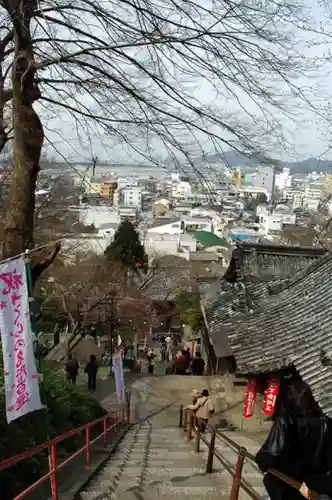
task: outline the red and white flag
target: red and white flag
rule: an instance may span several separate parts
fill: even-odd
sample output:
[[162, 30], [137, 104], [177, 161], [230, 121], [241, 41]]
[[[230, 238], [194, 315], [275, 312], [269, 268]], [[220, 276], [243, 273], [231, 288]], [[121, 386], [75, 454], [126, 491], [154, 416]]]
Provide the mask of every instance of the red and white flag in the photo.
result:
[[255, 408], [257, 396], [257, 380], [255, 379], [250, 379], [247, 385], [245, 398], [244, 413], [243, 417], [246, 419], [250, 418], [253, 416]]
[[265, 416], [269, 416], [271, 417], [274, 413], [276, 405], [276, 402], [280, 386], [280, 382], [279, 380], [275, 378], [271, 378], [268, 383], [268, 386], [266, 391], [264, 400], [263, 413]]
[[26, 414], [43, 408], [40, 397], [39, 384], [39, 376], [36, 369], [29, 306], [29, 302], [25, 263], [25, 258], [21, 258], [9, 261], [0, 265], [0, 327], [3, 355], [5, 382], [6, 414], [8, 424], [9, 423]]

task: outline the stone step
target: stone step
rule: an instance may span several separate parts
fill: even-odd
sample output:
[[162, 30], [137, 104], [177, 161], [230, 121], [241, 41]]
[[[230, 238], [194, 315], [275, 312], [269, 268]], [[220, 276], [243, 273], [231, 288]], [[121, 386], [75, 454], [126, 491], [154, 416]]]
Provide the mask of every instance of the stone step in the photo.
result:
[[[156, 469], [168, 467], [169, 468], [177, 468], [181, 470], [189, 467], [193, 467], [198, 469], [205, 470], [206, 464], [201, 462], [200, 460], [193, 460], [177, 461], [167, 457], [167, 459], [164, 458], [154, 459], [153, 462], [149, 461], [150, 466], [156, 468]], [[128, 461], [120, 460], [115, 457], [109, 462], [108, 467], [116, 469], [126, 467], [131, 467], [135, 468], [142, 467], [142, 458], [138, 459], [129, 459]]]
[[224, 491], [216, 488], [209, 489], [203, 488], [200, 489], [196, 488], [177, 489], [157, 488], [144, 492], [138, 491], [117, 490], [117, 491], [109, 493], [103, 491], [97, 490], [81, 493], [81, 500], [155, 500], [159, 499], [164, 500], [180, 499], [184, 497], [189, 499], [194, 497], [198, 499], [211, 500], [229, 500], [229, 496], [230, 492], [228, 490]]
[[[180, 460], [178, 461], [185, 460], [191, 459], [192, 456], [196, 456], [194, 450], [182, 450], [184, 451], [178, 450], [180, 451], [171, 451], [167, 452], [172, 456], [168, 457], [173, 459], [171, 460]], [[127, 458], [136, 458], [143, 457], [145, 452], [144, 448], [140, 449], [134, 449], [130, 451], [126, 450], [121, 451], [117, 454], [117, 458], [120, 458], [124, 460]], [[160, 458], [165, 457], [165, 461], [167, 459], [165, 451], [161, 449], [157, 450], [148, 450], [148, 455], [150, 460], [156, 459]]]
[[156, 500], [161, 498], [163, 500], [194, 497], [209, 500], [229, 500], [231, 482], [229, 477], [221, 480], [217, 475], [209, 475], [205, 474], [207, 451], [198, 454], [194, 452], [193, 442], [188, 442], [177, 427], [164, 429], [155, 418], [151, 418], [152, 425], [146, 424], [132, 428], [119, 445], [114, 455], [107, 461], [106, 465], [81, 496], [81, 500]]
[[[207, 487], [203, 486], [199, 487], [191, 486], [193, 487], [187, 486], [183, 487], [177, 486], [170, 486], [166, 484], [156, 488], [151, 488], [143, 494], [144, 500], [152, 500], [161, 499], [165, 500], [179, 498], [179, 499], [183, 498], [214, 500], [229, 500], [230, 490], [227, 488], [219, 488], [211, 486]], [[122, 497], [118, 497], [122, 499]]]

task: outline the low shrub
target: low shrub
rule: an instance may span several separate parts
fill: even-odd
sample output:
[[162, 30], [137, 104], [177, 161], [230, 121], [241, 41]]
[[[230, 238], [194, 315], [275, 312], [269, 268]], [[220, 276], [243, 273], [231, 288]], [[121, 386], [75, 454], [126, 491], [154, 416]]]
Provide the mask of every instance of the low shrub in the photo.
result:
[[[6, 421], [5, 397], [2, 393], [0, 397], [0, 461], [8, 457], [27, 450], [46, 441], [47, 437], [51, 438], [67, 432], [97, 418], [104, 416], [106, 412], [94, 398], [82, 389], [68, 382], [61, 371], [56, 369], [45, 369], [44, 376], [45, 400], [48, 408], [27, 415], [15, 421], [8, 425]], [[20, 491], [42, 476], [47, 470], [48, 466], [47, 453], [25, 460], [16, 466], [8, 470], [0, 472], [1, 500], [10, 500]], [[56, 446], [60, 452], [66, 453], [82, 445], [83, 436], [75, 436]]]

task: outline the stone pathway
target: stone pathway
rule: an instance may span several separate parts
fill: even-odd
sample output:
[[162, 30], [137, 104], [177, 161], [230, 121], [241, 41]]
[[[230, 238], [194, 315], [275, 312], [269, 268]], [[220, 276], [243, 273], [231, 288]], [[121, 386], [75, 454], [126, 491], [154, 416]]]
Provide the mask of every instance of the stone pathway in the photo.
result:
[[[132, 418], [137, 422], [125, 436], [115, 453], [109, 458], [101, 472], [93, 478], [84, 491], [80, 493], [81, 500], [154, 500], [158, 499], [171, 500], [183, 497], [183, 500], [191, 498], [210, 500], [229, 500], [232, 481], [231, 475], [215, 457], [214, 461], [214, 472], [210, 476], [205, 473], [207, 457], [207, 447], [201, 442], [201, 453], [195, 454], [193, 443], [189, 443], [181, 430], [177, 428], [179, 409], [178, 392], [183, 395], [183, 390], [180, 386], [181, 380], [172, 381], [173, 377], [161, 378], [158, 382], [152, 377], [144, 377], [134, 383], [132, 397]], [[267, 498], [262, 482], [262, 475], [252, 463], [246, 462], [243, 469], [244, 477], [262, 500]], [[254, 455], [260, 444], [241, 432], [228, 432], [229, 437], [240, 445], [244, 446]], [[237, 459], [237, 452], [217, 438], [216, 447], [234, 469]], [[250, 496], [241, 489], [239, 500], [249, 500]], [[170, 390], [175, 381], [174, 389]]]
[[219, 479], [205, 474], [206, 460], [194, 452], [192, 445], [185, 441], [177, 428], [163, 428], [161, 418], [157, 416], [134, 426], [127, 434], [115, 454], [111, 456], [103, 470], [94, 479], [86, 490], [81, 493], [81, 500], [148, 500], [182, 498], [214, 500], [228, 500], [231, 492], [227, 481], [224, 486]]
[[[265, 489], [263, 483], [263, 476], [256, 464], [249, 460], [245, 460], [242, 473], [243, 478], [250, 484], [258, 496], [263, 500], [267, 498]], [[222, 433], [234, 441], [238, 445], [246, 448], [249, 453], [255, 455], [260, 446], [256, 441], [241, 432], [232, 431]], [[215, 443], [215, 449], [219, 451], [223, 457], [232, 467], [234, 470], [237, 461], [238, 455], [237, 449], [230, 446], [217, 435]], [[229, 480], [229, 473], [215, 457], [214, 459], [213, 470], [221, 480]], [[253, 498], [249, 495], [241, 488], [239, 498], [239, 500], [250, 500]], [[204, 453], [207, 453], [207, 446], [201, 441], [201, 448]], [[209, 430], [207, 430], [206, 435], [209, 442], [211, 436]]]
[[133, 399], [134, 418], [137, 422], [125, 436], [115, 453], [111, 456], [102, 470], [91, 482], [81, 496], [81, 500], [148, 500], [182, 498], [214, 500], [228, 500], [230, 492], [230, 481], [219, 480], [216, 476], [205, 475], [206, 455], [195, 453], [192, 445], [185, 440], [180, 429], [176, 428], [179, 412], [179, 404], [170, 404], [169, 394], [162, 391], [153, 391], [150, 379], [144, 379], [134, 384]]

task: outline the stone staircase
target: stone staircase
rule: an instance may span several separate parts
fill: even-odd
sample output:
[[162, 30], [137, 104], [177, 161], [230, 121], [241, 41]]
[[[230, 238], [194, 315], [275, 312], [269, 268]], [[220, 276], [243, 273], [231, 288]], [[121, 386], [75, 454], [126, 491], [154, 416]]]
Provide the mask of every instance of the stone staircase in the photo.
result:
[[[242, 473], [243, 478], [253, 489], [260, 499], [264, 500], [268, 498], [263, 483], [263, 476], [256, 465], [249, 460], [245, 460]], [[239, 446], [245, 447], [250, 454], [255, 455], [260, 447], [259, 443], [254, 440], [243, 433], [238, 431], [222, 432]], [[216, 435], [215, 448], [232, 467], [234, 470], [238, 457], [238, 451]], [[229, 473], [216, 458], [214, 458], [213, 469], [220, 479], [225, 481], [229, 480]], [[251, 500], [252, 497], [241, 488], [239, 496], [239, 500]], [[205, 444], [201, 442], [201, 447], [204, 452], [207, 453], [207, 448]], [[206, 436], [209, 442], [210, 439], [210, 432], [206, 431]]]
[[[132, 418], [137, 422], [126, 434], [113, 455], [109, 458], [101, 471], [89, 482], [87, 487], [80, 494], [81, 500], [171, 500], [180, 499], [229, 500], [232, 482], [232, 476], [218, 460], [214, 457], [213, 474], [205, 474], [207, 459], [207, 446], [201, 441], [201, 453], [195, 453], [193, 442], [189, 443], [183, 431], [176, 427], [179, 416], [178, 392], [190, 394], [189, 388], [182, 388], [183, 380], [174, 376], [156, 378], [152, 377], [139, 380], [132, 386]], [[263, 500], [267, 498], [262, 481], [262, 475], [255, 466], [249, 462], [245, 462], [243, 473], [244, 479], [253, 487], [259, 498]], [[255, 454], [261, 444], [239, 430], [225, 433], [240, 446], [245, 446], [250, 453]], [[237, 459], [237, 451], [217, 438], [215, 447], [231, 465], [234, 470]], [[252, 498], [241, 488], [239, 500], [248, 500]], [[197, 386], [197, 381], [191, 381], [191, 387]], [[208, 430], [206, 438], [210, 439]], [[173, 396], [174, 402], [170, 402]]]
[[114, 455], [110, 457], [104, 468], [92, 481], [85, 491], [81, 492], [81, 500], [148, 500], [165, 499], [169, 500], [177, 498], [185, 499], [228, 500], [230, 493], [230, 476], [224, 481], [215, 475], [210, 476], [205, 473], [206, 459], [200, 454], [195, 454], [193, 446], [185, 440], [178, 429], [169, 427], [165, 428], [158, 424], [158, 417], [154, 417], [149, 420], [134, 426], [125, 436]]

